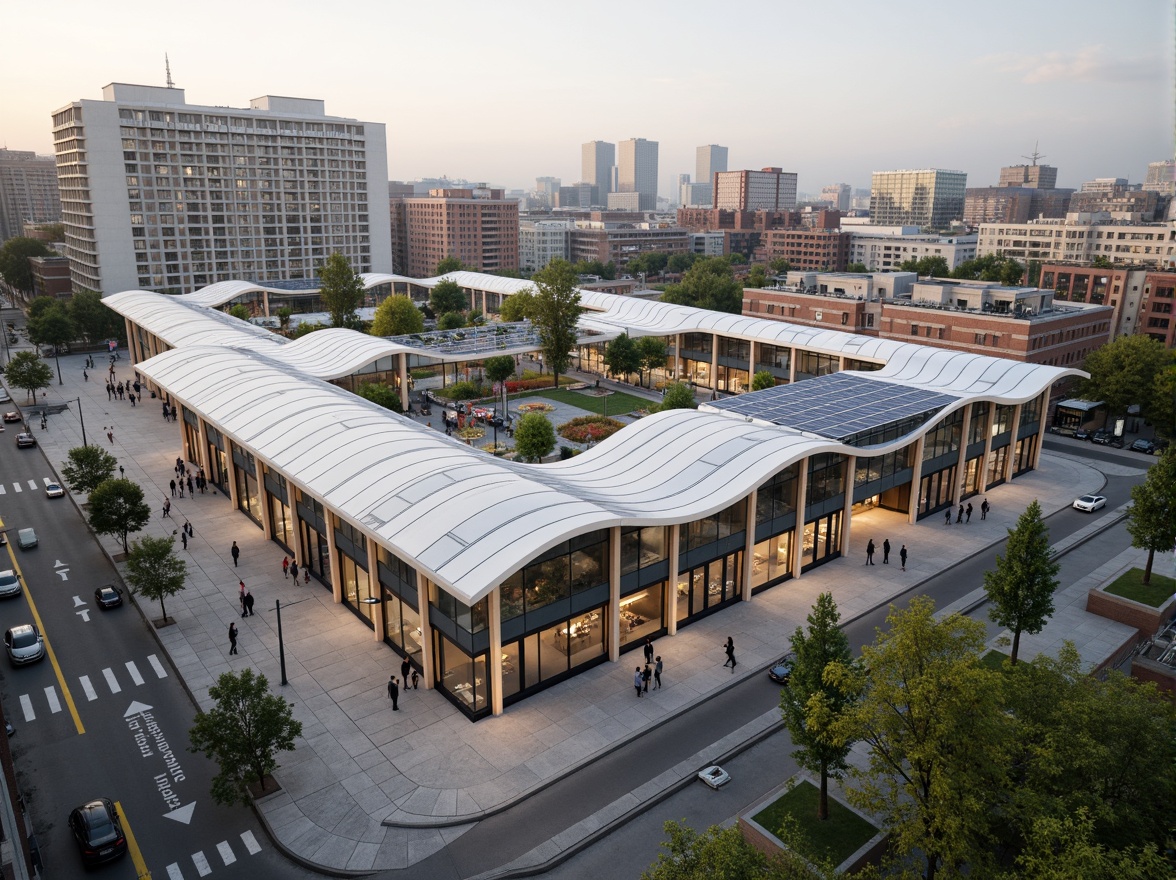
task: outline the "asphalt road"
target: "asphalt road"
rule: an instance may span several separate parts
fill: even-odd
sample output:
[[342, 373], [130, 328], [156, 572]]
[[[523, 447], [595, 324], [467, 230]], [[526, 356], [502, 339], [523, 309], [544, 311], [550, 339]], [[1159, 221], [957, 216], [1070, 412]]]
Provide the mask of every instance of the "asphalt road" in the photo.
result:
[[[135, 840], [131, 855], [101, 870], [104, 876], [134, 878], [141, 872], [174, 880], [210, 876], [312, 877], [276, 852], [250, 809], [217, 807], [208, 793], [217, 768], [203, 757], [186, 751], [195, 708], [139, 611], [132, 604], [102, 612], [92, 597], [96, 586], [117, 581], [116, 573], [88, 531], [70, 498], [47, 499], [43, 483], [53, 476], [40, 449], [16, 449], [14, 425], [0, 437], [0, 516], [12, 541], [0, 551], [1, 568], [15, 567], [23, 577], [25, 594], [2, 602], [0, 613], [5, 628], [21, 622], [38, 622], [52, 655], [47, 660], [18, 669], [0, 661], [0, 693], [7, 719], [17, 728], [11, 745], [19, 784], [26, 797], [43, 862], [52, 877], [72, 877], [84, 874], [66, 822], [70, 809], [97, 796], [118, 801], [128, 835]], [[15, 530], [33, 526], [41, 540], [38, 547], [22, 551], [15, 546]], [[158, 617], [157, 604], [147, 610]]]

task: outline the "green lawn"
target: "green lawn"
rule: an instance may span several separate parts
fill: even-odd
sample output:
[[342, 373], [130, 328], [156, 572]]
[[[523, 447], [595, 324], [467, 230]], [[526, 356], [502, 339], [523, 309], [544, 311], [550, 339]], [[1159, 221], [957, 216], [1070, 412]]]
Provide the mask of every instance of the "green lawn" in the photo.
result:
[[510, 395], [511, 400], [532, 397], [540, 397], [602, 415], [606, 414], [612, 416], [629, 413], [639, 408], [649, 409], [656, 405], [655, 401], [620, 392], [605, 396], [596, 396], [562, 388], [557, 391], [553, 389], [542, 389]]
[[996, 649], [989, 651], [981, 657], [980, 664], [985, 667], [997, 671], [1001, 671], [1004, 667], [1004, 663], [1010, 656]]
[[802, 782], [753, 817], [754, 821], [773, 834], [783, 826], [785, 817], [792, 817], [798, 830], [797, 848], [801, 854], [812, 861], [828, 861], [836, 865], [840, 864], [874, 836], [878, 829], [831, 797], [829, 801], [829, 819], [819, 823], [816, 818], [820, 790], [812, 783]]
[[1161, 607], [1176, 591], [1176, 580], [1153, 571], [1148, 586], [1142, 583], [1144, 569], [1133, 568], [1122, 575], [1105, 588], [1106, 592], [1154, 607]]

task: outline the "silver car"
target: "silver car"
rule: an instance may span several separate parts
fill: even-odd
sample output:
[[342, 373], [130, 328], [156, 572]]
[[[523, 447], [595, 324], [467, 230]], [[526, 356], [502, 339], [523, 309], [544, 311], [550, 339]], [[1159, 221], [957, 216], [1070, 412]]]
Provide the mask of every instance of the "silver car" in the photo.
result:
[[4, 637], [5, 646], [10, 662], [14, 665], [23, 665], [41, 660], [45, 656], [44, 640], [34, 624], [23, 624], [6, 630]]
[[4, 570], [0, 572], [0, 598], [5, 598], [19, 596], [22, 590], [20, 580], [13, 570]]
[[25, 528], [18, 531], [18, 545], [21, 550], [30, 549], [37, 546], [39, 542], [34, 528]]

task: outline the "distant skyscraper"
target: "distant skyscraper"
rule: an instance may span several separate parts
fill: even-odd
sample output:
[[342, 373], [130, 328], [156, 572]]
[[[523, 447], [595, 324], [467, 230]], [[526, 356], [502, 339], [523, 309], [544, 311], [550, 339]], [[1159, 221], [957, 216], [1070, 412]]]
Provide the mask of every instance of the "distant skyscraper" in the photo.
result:
[[607, 200], [607, 194], [612, 191], [613, 168], [616, 163], [616, 148], [614, 144], [602, 141], [593, 141], [582, 145], [582, 167], [581, 180], [594, 186], [593, 204], [604, 205]]
[[998, 186], [1003, 187], [1024, 187], [1046, 189], [1056, 189], [1057, 169], [1049, 165], [1026, 165], [1007, 166], [1001, 168]]
[[63, 218], [58, 190], [56, 160], [51, 156], [37, 156], [34, 152], [0, 149], [0, 244], [12, 237], [23, 236], [23, 223], [60, 222]]
[[728, 148], [723, 146], [710, 145], [696, 147], [696, 164], [695, 181], [699, 183], [713, 183], [713, 175], [718, 172], [724, 172], [728, 170]]
[[787, 211], [796, 209], [797, 187], [797, 174], [784, 172], [779, 168], [770, 167], [757, 171], [751, 170], [716, 172], [714, 179], [713, 205], [717, 209], [741, 211]]
[[1143, 189], [1155, 191], [1168, 196], [1176, 195], [1176, 160], [1168, 159], [1160, 161], [1149, 163]]
[[658, 142], [650, 141], [643, 138], [633, 138], [619, 143], [618, 178], [618, 193], [640, 193], [640, 210], [656, 210], [658, 182]]
[[844, 212], [850, 210], [851, 204], [852, 189], [850, 185], [846, 183], [840, 183], [823, 187], [821, 191], [821, 200], [829, 203], [836, 209]]
[[922, 227], [944, 228], [963, 217], [967, 176], [965, 172], [932, 169], [873, 172], [870, 202], [871, 224], [889, 226], [916, 225]]

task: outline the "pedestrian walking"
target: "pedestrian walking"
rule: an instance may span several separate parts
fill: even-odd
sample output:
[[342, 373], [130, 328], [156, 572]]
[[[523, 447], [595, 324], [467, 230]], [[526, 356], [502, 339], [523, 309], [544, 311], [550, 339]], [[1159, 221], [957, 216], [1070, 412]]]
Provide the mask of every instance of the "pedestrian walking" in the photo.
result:
[[83, 371], [84, 379], [87, 383], [88, 381], [88, 373], [85, 368]]
[[[413, 669], [411, 674], [412, 686], [413, 689], [419, 689], [419, 675], [417, 670]], [[407, 688], [407, 682], [406, 684], [406, 690]]]
[[178, 484], [179, 497], [182, 498], [184, 497], [184, 482], [182, 477]]
[[108, 395], [108, 401], [112, 399], [112, 387], [109, 381], [106, 384], [106, 391]]
[[108, 442], [113, 446], [113, 432], [112, 428], [107, 430], [106, 435], [108, 438]]
[[176, 482], [173, 478], [170, 482], [170, 489], [172, 497], [176, 497]]
[[166, 518], [170, 518], [171, 503], [170, 499], [165, 497], [163, 507], [162, 517]]
[[248, 588], [245, 592], [245, 608], [248, 616], [254, 616], [254, 598]]
[[186, 530], [181, 529], [181, 540], [183, 549], [186, 550], [187, 548], [188, 539]]
[[407, 657], [403, 659], [401, 666], [401, 676], [403, 681], [407, 682], [411, 673], [411, 662]]
[[871, 539], [867, 542], [866, 553], [867, 560], [865, 564], [868, 565], [874, 565], [873, 558], [875, 551], [875, 546], [874, 541]]
[[234, 540], [232, 543], [231, 552], [230, 550], [234, 563], [234, 567], [237, 567], [240, 554], [240, 550], [237, 544]]
[[956, 524], [961, 524], [963, 519], [964, 513], [964, 505], [961, 503], [959, 506], [956, 520]]
[[290, 573], [293, 579], [295, 584], [297, 584], [299, 573], [298, 565], [297, 565], [296, 560], [290, 563]]
[[288, 579], [289, 575], [289, 571], [290, 563], [289, 558], [284, 556], [282, 566], [284, 578]]
[[190, 497], [194, 497], [194, 484], [192, 475], [188, 474], [186, 479], [188, 491]]
[[132, 394], [128, 395], [133, 408], [137, 405], [136, 400], [136, 395], [132, 393]]
[[884, 539], [882, 550], [883, 548], [883, 564], [888, 564], [891, 547], [889, 540], [888, 539]]
[[642, 676], [640, 667], [635, 667], [634, 677], [633, 681], [638, 699], [642, 696]]
[[900, 550], [899, 556], [901, 565], [901, 570], [904, 571], [906, 570], [906, 565], [908, 554], [905, 544], [903, 544]]
[[729, 636], [726, 641], [724, 648], [727, 659], [723, 667], [730, 665], [732, 674], [734, 673], [737, 662], [735, 656], [735, 651], [733, 642], [733, 638]]
[[234, 621], [230, 623], [229, 631], [230, 649], [229, 654], [232, 655], [238, 654], [237, 645], [237, 629]]
[[398, 711], [399, 686], [396, 678], [393, 674], [389, 679], [387, 690], [389, 696], [392, 702], [394, 711]]
[[965, 513], [965, 524], [970, 523], [970, 518], [973, 512], [973, 505], [969, 502], [966, 508]]
[[239, 603], [241, 611], [241, 616], [243, 619], [246, 615], [246, 610], [245, 599], [246, 589], [243, 581], [239, 581]]
[[186, 520], [182, 528], [186, 531], [189, 538], [194, 537], [194, 530], [190, 522]]
[[308, 585], [310, 576], [309, 567], [304, 565], [303, 570], [304, 584]]
[[647, 663], [642, 670], [641, 677], [643, 685], [643, 692], [647, 693], [649, 689], [649, 683], [652, 677], [650, 665]]
[[980, 507], [981, 513], [981, 521], [985, 520], [989, 509], [989, 505], [985, 497]]
[[654, 651], [651, 638], [646, 636], [643, 649], [646, 663], [651, 663], [653, 659]]
[[655, 682], [655, 689], [660, 689], [662, 686], [661, 676], [664, 668], [661, 656], [660, 655], [656, 657], [656, 662], [653, 673]]
[[951, 510], [949, 507], [945, 512], [945, 524], [950, 525], [951, 523]]

